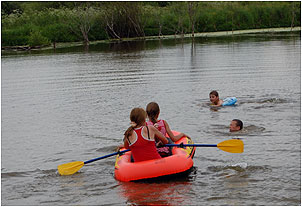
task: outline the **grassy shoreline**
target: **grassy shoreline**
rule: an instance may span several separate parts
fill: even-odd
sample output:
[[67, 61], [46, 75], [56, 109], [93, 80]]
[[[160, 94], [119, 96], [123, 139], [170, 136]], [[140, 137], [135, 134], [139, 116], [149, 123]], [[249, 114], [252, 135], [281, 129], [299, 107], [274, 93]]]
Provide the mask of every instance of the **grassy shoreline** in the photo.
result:
[[[247, 34], [264, 33], [269, 33], [290, 32], [294, 32], [301, 31], [301, 27], [287, 27], [283, 28], [272, 28], [258, 29], [240, 30], [228, 31], [210, 32], [198, 33], [194, 33], [194, 37], [214, 37], [227, 36]], [[150, 40], [167, 39], [175, 39], [188, 38], [192, 38], [192, 34], [185, 34], [183, 35], [174, 35], [152, 36], [147, 36], [143, 38], [142, 37], [132, 38], [122, 38], [121, 40], [117, 39], [103, 40], [96, 41], [92, 41], [89, 45], [95, 45], [101, 43], [111, 43], [116, 42], [135, 41]], [[54, 49], [53, 46], [40, 47], [36, 48], [34, 47], [32, 48], [28, 46], [15, 46], [13, 47], [2, 47], [1, 50], [2, 53], [6, 51], [17, 51], [40, 50], [45, 50]], [[84, 46], [83, 42], [70, 42], [66, 43], [56, 43], [56, 49], [63, 48], [73, 47], [78, 46]]]

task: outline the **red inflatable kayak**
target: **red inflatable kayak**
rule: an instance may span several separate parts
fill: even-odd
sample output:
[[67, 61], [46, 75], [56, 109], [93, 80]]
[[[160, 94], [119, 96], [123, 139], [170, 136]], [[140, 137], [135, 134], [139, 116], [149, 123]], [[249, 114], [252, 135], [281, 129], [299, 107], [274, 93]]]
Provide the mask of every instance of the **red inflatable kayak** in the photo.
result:
[[[166, 157], [159, 159], [145, 161], [139, 162], [131, 162], [131, 151], [125, 153], [116, 157], [115, 168], [115, 178], [120, 181], [134, 181], [154, 178], [158, 178], [164, 176], [172, 175], [188, 171], [193, 167], [193, 158], [196, 148], [197, 147], [187, 147], [183, 148], [179, 147], [173, 147], [171, 156]], [[181, 143], [186, 144], [194, 144], [192, 140], [186, 137], [182, 137], [181, 139], [176, 142], [177, 145]], [[173, 131], [176, 136], [179, 132]]]

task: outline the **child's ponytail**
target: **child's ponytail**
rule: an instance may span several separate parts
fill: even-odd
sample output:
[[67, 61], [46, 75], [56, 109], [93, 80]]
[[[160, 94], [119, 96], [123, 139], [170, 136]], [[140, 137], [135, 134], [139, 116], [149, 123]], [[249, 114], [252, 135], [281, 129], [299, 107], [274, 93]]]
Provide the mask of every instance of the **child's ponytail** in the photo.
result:
[[128, 139], [129, 144], [130, 143], [128, 137], [131, 136], [132, 133], [135, 127], [136, 127], [143, 124], [145, 122], [146, 118], [146, 113], [144, 109], [140, 108], [133, 108], [130, 114], [131, 126], [125, 131], [124, 135], [124, 139]]
[[131, 122], [131, 126], [125, 131], [124, 135], [124, 139], [128, 139], [128, 138], [132, 133], [132, 132], [136, 126], [137, 124], [135, 122]]
[[154, 116], [149, 116], [149, 120], [154, 124], [158, 123], [157, 122]]

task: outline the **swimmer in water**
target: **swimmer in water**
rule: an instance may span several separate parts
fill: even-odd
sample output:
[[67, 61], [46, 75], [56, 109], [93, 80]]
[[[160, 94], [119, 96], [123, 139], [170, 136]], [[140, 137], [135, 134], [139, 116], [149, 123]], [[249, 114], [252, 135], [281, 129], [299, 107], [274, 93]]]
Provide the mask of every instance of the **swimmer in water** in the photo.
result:
[[222, 106], [223, 102], [223, 100], [219, 99], [219, 95], [218, 92], [214, 90], [215, 91], [211, 91], [209, 95], [211, 103], [211, 106]]
[[243, 126], [243, 122], [241, 120], [237, 119], [233, 119], [230, 124], [230, 132], [233, 132], [242, 130]]

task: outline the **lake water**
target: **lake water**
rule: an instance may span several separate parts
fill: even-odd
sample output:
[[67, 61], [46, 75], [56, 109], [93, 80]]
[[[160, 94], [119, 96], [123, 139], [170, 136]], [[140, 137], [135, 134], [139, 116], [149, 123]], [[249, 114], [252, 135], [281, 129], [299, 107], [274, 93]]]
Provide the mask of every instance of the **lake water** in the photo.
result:
[[[1, 65], [1, 116], [1, 205], [105, 205], [112, 206], [141, 205], [201, 205], [263, 205], [292, 206], [301, 205], [301, 33], [280, 33], [247, 35], [239, 37], [198, 39], [151, 41], [93, 45], [87, 51], [80, 47], [41, 52], [19, 53], [11, 55], [2, 54]], [[117, 145], [121, 144], [124, 132], [129, 126], [129, 113], [133, 107], [145, 107], [150, 101], [157, 101], [161, 110], [160, 118], [166, 120], [172, 129], [188, 134], [196, 144], [216, 144], [232, 138], [241, 138], [246, 146], [242, 154], [233, 154], [214, 148], [197, 148], [194, 159], [194, 168], [188, 177], [165, 182], [149, 183], [126, 183], [115, 180], [114, 175], [115, 156], [85, 165], [77, 174], [69, 176], [60, 176], [57, 171], [57, 165], [74, 161], [84, 161], [112, 153]], [[209, 107], [209, 94], [210, 90], [217, 90], [222, 98], [235, 96], [238, 100], [237, 106], [214, 109]], [[229, 133], [229, 122], [235, 118], [243, 120], [244, 128], [241, 132]]]

